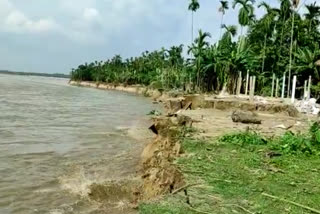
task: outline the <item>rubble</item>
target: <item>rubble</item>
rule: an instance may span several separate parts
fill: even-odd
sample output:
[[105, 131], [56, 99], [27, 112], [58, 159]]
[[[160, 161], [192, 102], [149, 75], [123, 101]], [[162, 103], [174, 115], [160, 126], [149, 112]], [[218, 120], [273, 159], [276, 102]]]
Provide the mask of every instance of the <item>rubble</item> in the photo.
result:
[[295, 101], [295, 106], [299, 112], [309, 114], [318, 115], [320, 112], [320, 105], [316, 103], [317, 100], [313, 98], [312, 98], [308, 100]]

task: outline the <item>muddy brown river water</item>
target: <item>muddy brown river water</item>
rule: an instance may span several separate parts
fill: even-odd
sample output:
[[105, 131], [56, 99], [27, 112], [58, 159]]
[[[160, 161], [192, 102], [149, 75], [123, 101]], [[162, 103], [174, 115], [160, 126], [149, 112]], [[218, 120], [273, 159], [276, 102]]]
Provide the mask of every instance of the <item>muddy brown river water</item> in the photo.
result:
[[69, 86], [66, 79], [20, 76], [0, 75], [0, 214], [62, 214], [77, 213], [81, 214], [110, 213], [128, 213], [125, 211], [121, 212], [125, 204], [121, 199], [112, 201], [115, 207], [120, 207], [119, 211], [109, 211], [109, 204], [105, 204], [98, 200], [93, 200], [88, 197], [92, 190], [90, 187], [93, 182], [102, 186], [111, 180], [115, 181], [130, 179], [135, 173], [137, 163], [144, 144], [143, 139], [149, 135], [145, 132], [148, 123], [146, 114], [151, 110], [156, 108], [148, 98], [112, 91], [107, 91]]

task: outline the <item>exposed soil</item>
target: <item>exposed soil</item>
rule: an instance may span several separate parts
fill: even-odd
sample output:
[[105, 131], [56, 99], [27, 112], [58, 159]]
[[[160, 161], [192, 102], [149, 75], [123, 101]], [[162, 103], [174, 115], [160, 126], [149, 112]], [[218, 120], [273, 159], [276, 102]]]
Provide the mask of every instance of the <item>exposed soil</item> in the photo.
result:
[[[153, 118], [154, 125], [152, 130], [158, 135], [144, 148], [141, 158], [141, 165], [139, 171], [141, 178], [140, 182], [136, 182], [128, 188], [123, 189], [119, 184], [104, 185], [102, 189], [100, 186], [93, 186], [94, 192], [91, 198], [99, 201], [101, 197], [102, 199], [114, 194], [114, 190], [120, 191], [118, 196], [123, 200], [129, 201], [135, 205], [142, 200], [148, 200], [158, 196], [170, 193], [186, 184], [185, 183], [182, 172], [174, 165], [174, 160], [181, 154], [181, 148], [179, 140], [181, 136], [183, 127], [192, 127], [199, 130], [195, 137], [198, 138], [208, 138], [217, 137], [232, 132], [248, 130], [249, 129], [257, 131], [265, 136], [276, 136], [288, 131], [297, 133], [306, 131], [315, 116], [300, 115], [294, 107], [278, 99], [268, 99], [251, 101], [245, 96], [229, 96], [224, 98], [201, 95], [196, 95], [174, 96], [167, 93], [160, 93], [156, 90], [143, 88], [138, 86], [118, 86], [83, 82], [79, 83], [74, 82], [70, 84], [103, 89], [110, 89], [123, 91], [151, 96], [153, 99], [163, 103], [169, 116], [162, 116]], [[261, 122], [261, 124], [249, 124], [233, 122], [232, 117], [233, 110], [242, 110], [255, 112], [254, 114]]]
[[143, 187], [141, 193], [141, 199], [150, 199], [156, 196], [172, 192], [174, 190], [184, 185], [182, 173], [174, 166], [173, 162], [180, 153], [181, 146], [180, 145], [179, 138], [181, 130], [181, 126], [185, 126], [188, 124], [186, 117], [181, 118], [182, 117], [160, 117], [154, 118], [155, 123], [154, 125], [155, 129], [158, 133], [158, 136], [151, 143], [146, 146], [142, 154], [142, 171]]
[[181, 114], [191, 117], [193, 120], [198, 121], [193, 126], [199, 130], [200, 130], [199, 137], [216, 137], [232, 132], [240, 131], [244, 131], [248, 129], [256, 130], [266, 136], [271, 136], [280, 135], [287, 131], [291, 131], [296, 133], [303, 132], [307, 130], [312, 120], [314, 120], [314, 116], [310, 116], [302, 115], [298, 117], [291, 117], [286, 115], [282, 113], [257, 112], [258, 117], [262, 120], [262, 124], [249, 124], [237, 123], [233, 122], [231, 118], [232, 114], [232, 110], [226, 111], [219, 110], [213, 109], [199, 109], [197, 110], [182, 111]]

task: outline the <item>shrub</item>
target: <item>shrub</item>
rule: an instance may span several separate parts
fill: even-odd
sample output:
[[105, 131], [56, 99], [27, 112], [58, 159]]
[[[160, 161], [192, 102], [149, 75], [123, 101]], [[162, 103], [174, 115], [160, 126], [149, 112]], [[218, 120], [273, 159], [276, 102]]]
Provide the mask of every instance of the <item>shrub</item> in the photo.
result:
[[316, 151], [314, 147], [311, 139], [309, 136], [300, 134], [296, 135], [290, 132], [287, 132], [282, 136], [274, 140], [275, 142], [273, 143], [274, 147], [274, 149], [280, 150], [282, 153], [287, 154], [304, 154], [311, 155], [316, 153]]
[[247, 132], [243, 132], [231, 134], [226, 135], [221, 138], [220, 137], [220, 141], [226, 143], [230, 143], [237, 144], [242, 146], [247, 145], [263, 145], [267, 144], [268, 141], [263, 137], [257, 133], [252, 131], [245, 131]]

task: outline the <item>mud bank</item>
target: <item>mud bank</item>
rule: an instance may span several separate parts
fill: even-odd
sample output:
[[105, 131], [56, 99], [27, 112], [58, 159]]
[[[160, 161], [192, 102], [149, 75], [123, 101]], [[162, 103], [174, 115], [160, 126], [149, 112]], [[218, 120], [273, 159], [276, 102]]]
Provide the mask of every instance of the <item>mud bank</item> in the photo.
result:
[[255, 111], [259, 112], [278, 113], [283, 113], [289, 116], [293, 117], [297, 117], [299, 113], [297, 109], [293, 105], [280, 102], [274, 101], [273, 100], [264, 102], [256, 101], [249, 101], [249, 97], [241, 97], [231, 96], [222, 98], [218, 98], [211, 95], [186, 95], [179, 98], [171, 98], [167, 99], [167, 108], [172, 109], [176, 111], [183, 109], [189, 105], [191, 109], [195, 110], [200, 108], [203, 109], [213, 109], [227, 111], [234, 110]]
[[[266, 131], [278, 132], [283, 131], [276, 127], [292, 118], [289, 124], [284, 124], [288, 127], [298, 124], [295, 117], [299, 117], [298, 112], [294, 106], [288, 104], [270, 101], [266, 102], [255, 101], [251, 101], [246, 97], [239, 98], [230, 96], [230, 97], [219, 98], [212, 95], [195, 94], [189, 95], [170, 95], [170, 93], [162, 93], [158, 90], [150, 89], [140, 86], [129, 86], [109, 84], [99, 84], [91, 82], [77, 82], [71, 81], [70, 85], [95, 88], [105, 90], [114, 90], [119, 91], [152, 97], [155, 100], [162, 102], [167, 112], [167, 116], [153, 117], [153, 130], [156, 135], [145, 147], [141, 156], [141, 162], [135, 182], [129, 182], [125, 185], [130, 189], [125, 191], [121, 196], [130, 202], [131, 206], [136, 207], [140, 202], [171, 193], [185, 185], [183, 173], [175, 166], [174, 162], [183, 152], [181, 148], [181, 142], [184, 138], [185, 129], [191, 128], [194, 120], [196, 129], [205, 131], [201, 135], [201, 137], [214, 137], [226, 131], [228, 132], [239, 129], [247, 129], [248, 125], [234, 124], [229, 117], [230, 112], [237, 109], [251, 111], [260, 112], [264, 114], [272, 114], [277, 113], [285, 115], [281, 121], [276, 121], [272, 116], [265, 116], [263, 122], [266, 127]], [[94, 188], [99, 190], [98, 198], [100, 198], [101, 192], [101, 188], [97, 186]], [[109, 195], [109, 188], [108, 191], [102, 190], [103, 194]], [[301, 129], [301, 125], [295, 125], [296, 129]], [[192, 111], [185, 111], [190, 108]], [[108, 198], [106, 195], [101, 198]], [[209, 112], [205, 110], [214, 111]]]
[[219, 97], [214, 95], [208, 94], [189, 94], [185, 95], [177, 93], [165, 92], [150, 88], [138, 85], [109, 84], [83, 81], [79, 82], [75, 81], [70, 81], [69, 83], [70, 85], [95, 88], [105, 90], [113, 90], [136, 94], [145, 96], [150, 97], [154, 100], [164, 103], [167, 110], [173, 112], [180, 110], [187, 106], [194, 110], [199, 108], [206, 109], [229, 110], [239, 110], [252, 111], [274, 113], [284, 113], [292, 117], [296, 117], [299, 113], [297, 109], [292, 105], [280, 100], [264, 100], [262, 101], [258, 99], [250, 101], [248, 96], [233, 96]]
[[141, 191], [141, 200], [151, 199], [157, 196], [171, 193], [185, 184], [184, 181], [183, 175], [173, 163], [176, 158], [182, 153], [180, 141], [184, 138], [185, 130], [192, 127], [192, 119], [183, 115], [176, 115], [171, 117], [167, 116], [153, 118], [154, 124], [152, 130], [157, 133], [157, 137], [150, 143], [146, 146], [141, 156], [142, 166], [141, 172], [142, 176], [143, 184]]
[[101, 83], [82, 81], [70, 81], [69, 84], [75, 86], [86, 87], [95, 88], [103, 90], [113, 90], [130, 93], [147, 96], [156, 99], [160, 97], [161, 97], [162, 93], [158, 90], [152, 89], [145, 87], [137, 85], [132, 85], [128, 86], [121, 84], [113, 84]]

